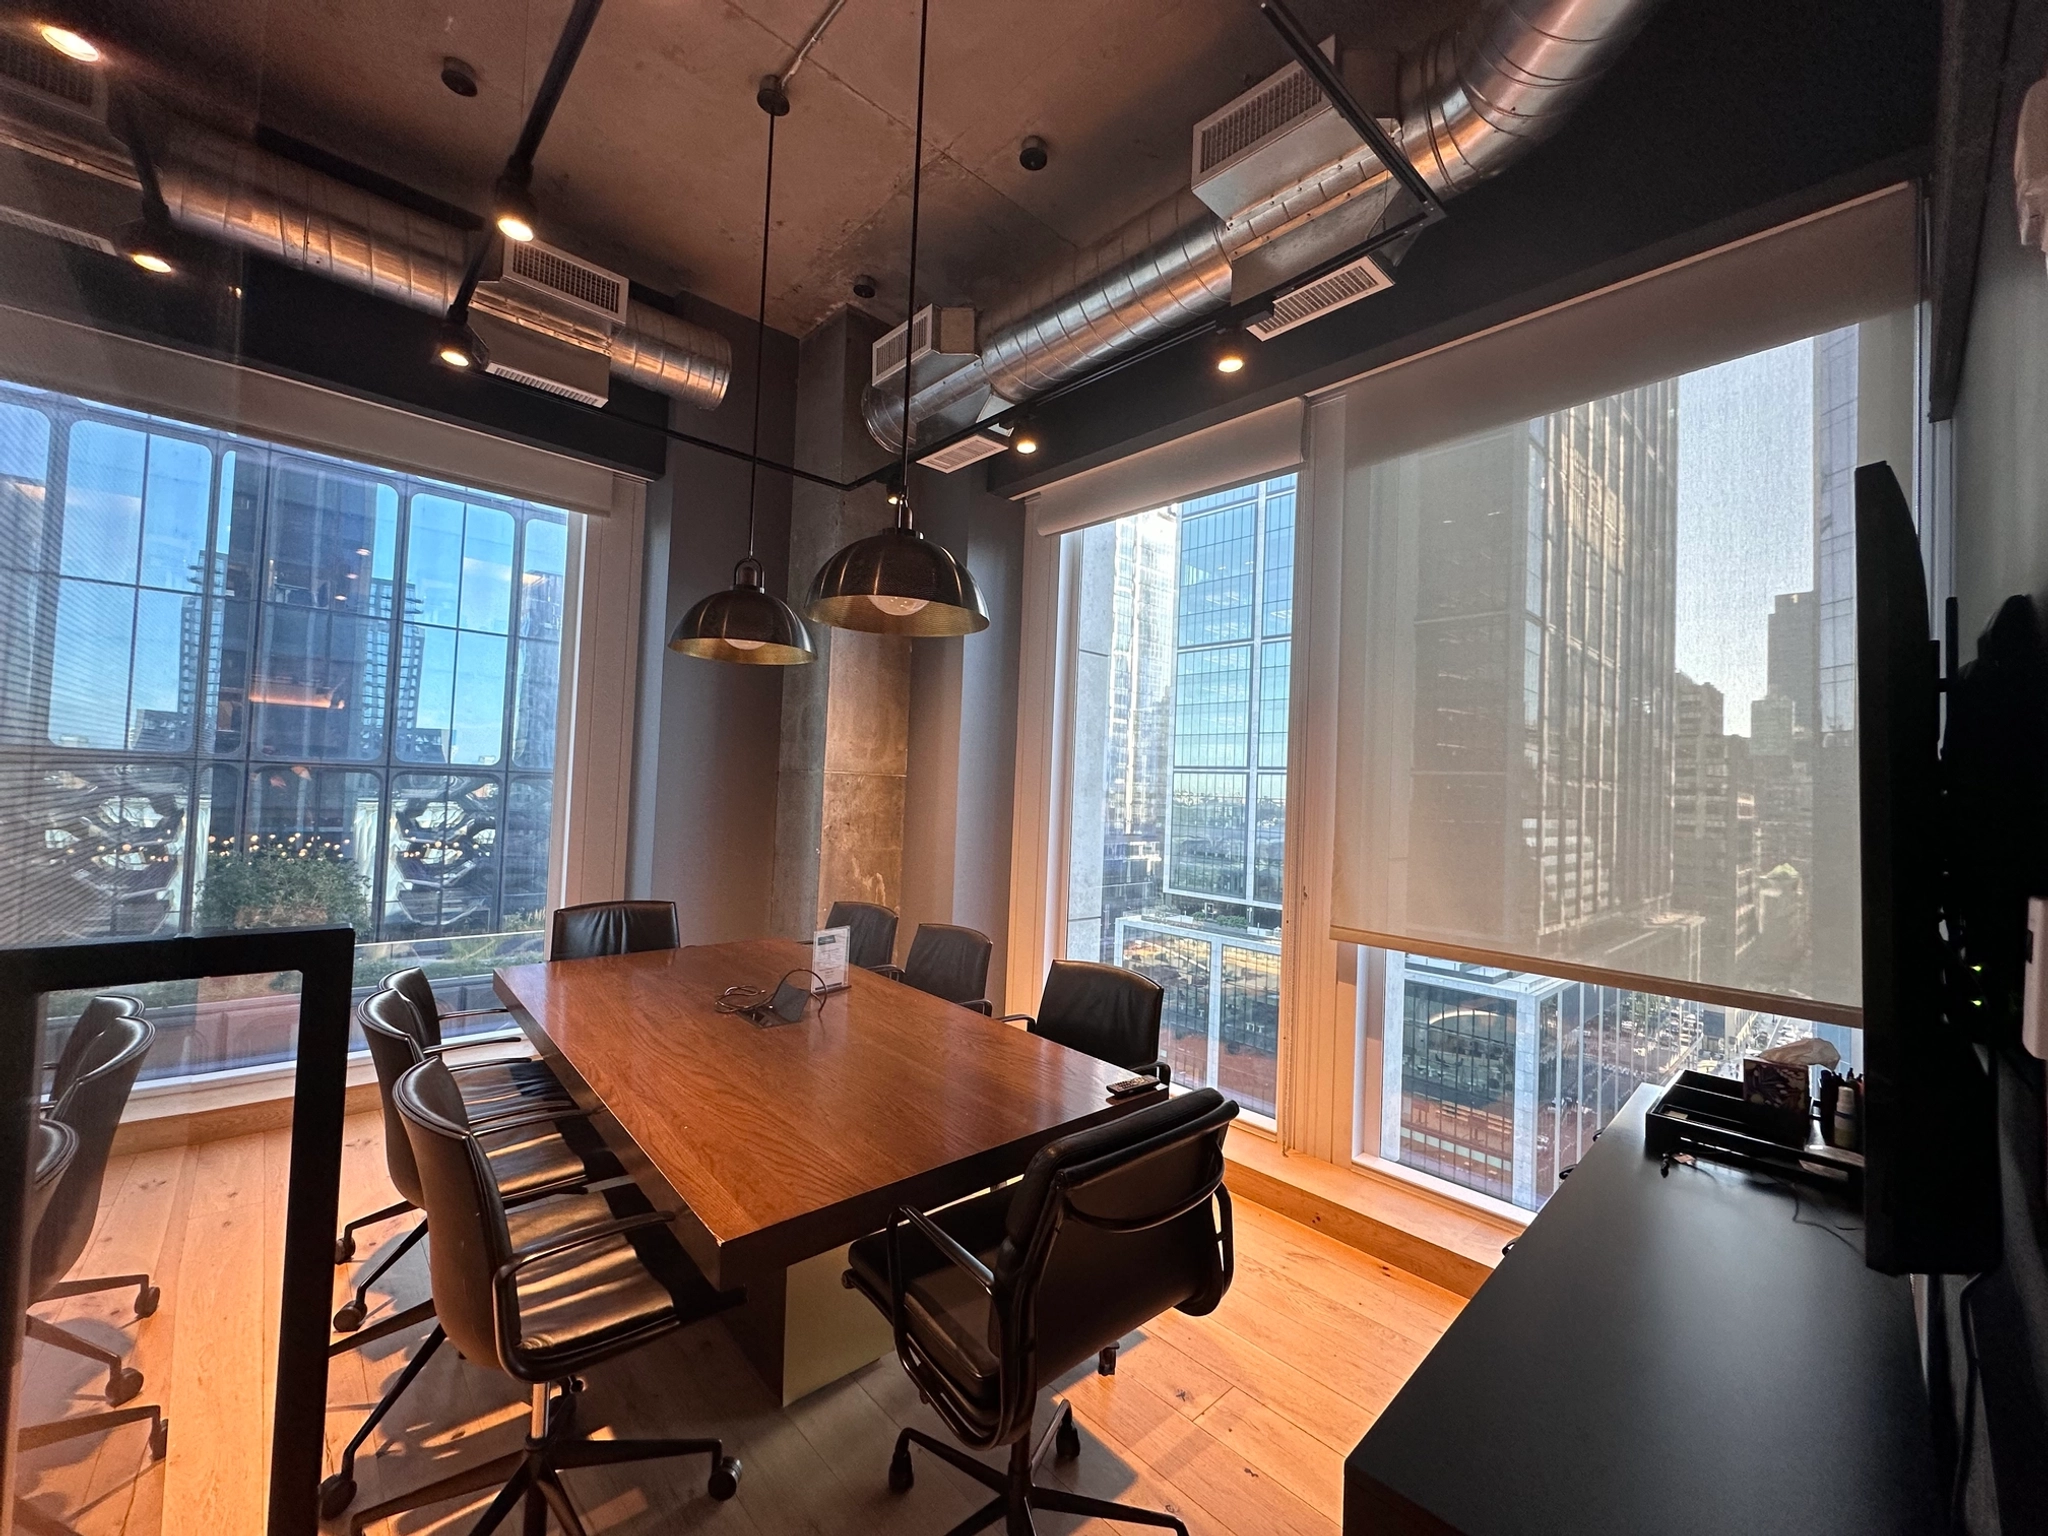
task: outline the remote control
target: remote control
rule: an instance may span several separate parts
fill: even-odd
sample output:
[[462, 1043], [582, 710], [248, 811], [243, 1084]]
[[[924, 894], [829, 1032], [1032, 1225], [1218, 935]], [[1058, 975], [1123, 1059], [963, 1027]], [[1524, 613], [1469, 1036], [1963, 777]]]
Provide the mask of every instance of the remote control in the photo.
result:
[[1109, 1085], [1107, 1092], [1111, 1098], [1123, 1098], [1154, 1090], [1161, 1086], [1156, 1076], [1145, 1075], [1128, 1078]]

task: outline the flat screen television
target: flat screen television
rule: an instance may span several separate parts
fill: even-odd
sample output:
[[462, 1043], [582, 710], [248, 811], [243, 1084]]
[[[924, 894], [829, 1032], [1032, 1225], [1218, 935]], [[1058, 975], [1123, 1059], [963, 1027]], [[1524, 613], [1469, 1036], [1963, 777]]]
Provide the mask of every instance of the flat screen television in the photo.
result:
[[1918, 539], [1908, 504], [1889, 465], [1878, 462], [1855, 471], [1856, 591], [1864, 1051], [1865, 1256], [1868, 1266], [1892, 1274], [1975, 1273], [1995, 1266], [2001, 1253], [2000, 1203], [1993, 1087], [1963, 1021], [1955, 1018], [1944, 976], [1947, 954], [1942, 927], [1943, 825], [1939, 747], [1941, 678]]

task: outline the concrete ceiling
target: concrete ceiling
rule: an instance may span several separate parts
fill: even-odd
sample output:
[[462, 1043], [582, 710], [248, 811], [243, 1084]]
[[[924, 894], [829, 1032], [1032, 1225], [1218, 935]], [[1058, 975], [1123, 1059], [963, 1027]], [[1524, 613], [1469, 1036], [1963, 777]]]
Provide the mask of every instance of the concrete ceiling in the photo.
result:
[[[1251, 0], [940, 0], [932, 6], [919, 299], [989, 305], [1067, 249], [1092, 241], [1187, 183], [1191, 124], [1286, 61], [1284, 49]], [[686, 290], [745, 314], [755, 308], [766, 119], [752, 100], [760, 76], [782, 68], [829, 0], [608, 0], [535, 166], [544, 237], [665, 291]], [[127, 0], [122, 31], [169, 78], [246, 123], [257, 121], [459, 206], [481, 209], [553, 47], [571, 0]], [[895, 320], [904, 307], [918, 0], [848, 0], [789, 88], [794, 110], [778, 124], [770, 324], [801, 335], [849, 299], [858, 272], [880, 280], [872, 311]], [[1297, 0], [1307, 24], [1392, 49], [1413, 44], [1463, 8], [1462, 0]], [[441, 61], [452, 54], [475, 67], [480, 94], [464, 100], [440, 84]], [[1049, 142], [1052, 164], [1036, 174], [1020, 169], [1017, 147], [1031, 133]]]

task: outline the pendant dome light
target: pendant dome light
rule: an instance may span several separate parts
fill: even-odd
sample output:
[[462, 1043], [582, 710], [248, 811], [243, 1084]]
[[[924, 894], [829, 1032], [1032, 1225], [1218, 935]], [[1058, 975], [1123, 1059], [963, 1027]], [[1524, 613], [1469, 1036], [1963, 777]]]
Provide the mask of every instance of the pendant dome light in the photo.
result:
[[[834, 554], [820, 570], [812, 586], [806, 611], [812, 619], [835, 627], [868, 632], [926, 636], [963, 635], [987, 629], [990, 621], [985, 603], [968, 569], [946, 547], [926, 539], [915, 527], [910, 497], [913, 432], [911, 412], [912, 368], [904, 366], [901, 459], [890, 497], [896, 512], [894, 527], [856, 541]], [[907, 302], [907, 315], [916, 314], [916, 269], [919, 222], [929, 0], [921, 0]]]
[[669, 641], [670, 649], [698, 658], [750, 665], [799, 665], [815, 660], [813, 643], [802, 619], [788, 605], [765, 590], [763, 568], [755, 553], [756, 490], [758, 481], [766, 296], [771, 225], [775, 120], [789, 111], [789, 103], [778, 82], [772, 91], [765, 80], [756, 100], [768, 117], [768, 141], [753, 391], [752, 460], [749, 467], [748, 554], [735, 567], [731, 588], [704, 597], [685, 614]]

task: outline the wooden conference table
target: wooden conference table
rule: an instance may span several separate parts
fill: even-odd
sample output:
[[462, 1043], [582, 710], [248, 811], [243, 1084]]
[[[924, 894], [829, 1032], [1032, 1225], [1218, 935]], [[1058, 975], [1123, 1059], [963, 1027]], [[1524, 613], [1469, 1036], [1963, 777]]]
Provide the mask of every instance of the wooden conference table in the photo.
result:
[[863, 1297], [840, 1286], [846, 1244], [885, 1225], [899, 1205], [933, 1208], [1021, 1173], [1035, 1150], [1062, 1133], [1100, 1123], [1155, 1100], [1152, 1094], [1112, 1104], [1104, 1089], [1127, 1071], [855, 967], [848, 988], [813, 1005], [802, 1022], [763, 1028], [714, 1006], [729, 985], [768, 986], [809, 960], [809, 946], [786, 940], [758, 940], [498, 970], [496, 993], [658, 1203], [676, 1210], [678, 1239], [714, 1286], [746, 1290], [746, 1304], [725, 1315], [743, 1349], [786, 1403], [890, 1351], [888, 1325]]

